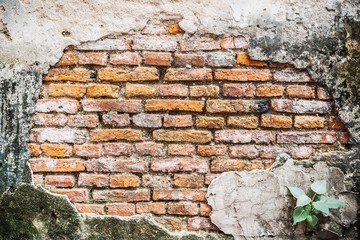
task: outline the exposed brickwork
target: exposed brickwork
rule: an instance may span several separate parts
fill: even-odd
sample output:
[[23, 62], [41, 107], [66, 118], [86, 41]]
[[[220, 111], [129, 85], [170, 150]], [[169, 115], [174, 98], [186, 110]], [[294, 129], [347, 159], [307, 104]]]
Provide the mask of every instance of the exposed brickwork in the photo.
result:
[[88, 43], [69, 48], [60, 60], [43, 78], [43, 92], [36, 105], [30, 137], [29, 150], [31, 157], [29, 162], [34, 173], [34, 182], [45, 185], [51, 191], [69, 196], [79, 212], [125, 216], [149, 213], [155, 215], [155, 220], [174, 230], [218, 231], [209, 219], [211, 208], [206, 203], [205, 195], [207, 187], [221, 172], [267, 169], [279, 154], [287, 153], [297, 160], [307, 159], [331, 144], [331, 149], [343, 149], [350, 140], [345, 127], [336, 115], [332, 98], [326, 89], [312, 81], [307, 72], [294, 69], [291, 65], [252, 60], [246, 51], [248, 46], [245, 36], [216, 37], [183, 35], [178, 23], [171, 23], [166, 30], [157, 35], [134, 35]]

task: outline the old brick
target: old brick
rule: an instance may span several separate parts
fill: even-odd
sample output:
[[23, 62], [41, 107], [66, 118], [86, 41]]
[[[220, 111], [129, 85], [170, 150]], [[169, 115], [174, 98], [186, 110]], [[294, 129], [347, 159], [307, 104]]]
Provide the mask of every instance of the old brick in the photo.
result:
[[305, 144], [331, 144], [335, 142], [336, 140], [336, 133], [334, 132], [283, 132], [277, 134], [277, 142], [280, 143], [286, 143]]
[[97, 85], [92, 85], [87, 87], [87, 90], [86, 95], [89, 97], [97, 98], [101, 97], [118, 98], [119, 94], [120, 88], [119, 86], [103, 84], [95, 84]]
[[105, 68], [101, 68], [98, 72], [98, 77], [101, 81], [116, 82], [137, 81], [157, 81], [159, 78], [159, 74], [157, 69], [153, 67], [146, 67], [124, 68], [115, 68], [107, 67]]
[[168, 155], [172, 155], [187, 156], [193, 156], [195, 152], [195, 146], [190, 144], [169, 144], [168, 147]]
[[346, 126], [345, 125], [341, 120], [340, 118], [332, 116], [329, 117], [328, 125], [329, 129], [336, 130], [346, 130]]
[[48, 88], [48, 93], [49, 97], [66, 97], [77, 98], [81, 98], [85, 95], [86, 91], [86, 86], [82, 85], [64, 84], [50, 84]]
[[78, 59], [75, 53], [69, 52], [65, 52], [67, 53], [64, 53], [60, 60], [55, 65], [55, 67], [66, 66], [72, 66], [77, 64], [78, 60]]
[[164, 77], [164, 81], [211, 81], [212, 79], [212, 71], [211, 69], [203, 68], [197, 69], [177, 68], [169, 68], [166, 72], [165, 76]]
[[157, 200], [182, 201], [205, 201], [206, 190], [202, 190], [198, 189], [195, 190], [191, 189], [157, 189], [153, 191], [153, 200]]
[[151, 171], [158, 172], [192, 172], [205, 173], [209, 171], [208, 164], [209, 163], [205, 160], [198, 160], [190, 158], [171, 158], [167, 159], [164, 159], [152, 160], [150, 164]]
[[89, 82], [94, 80], [94, 76], [95, 72], [94, 71], [82, 68], [66, 69], [59, 69], [53, 68], [55, 69], [50, 69], [47, 74], [43, 77], [43, 81], [63, 81], [84, 82]]
[[234, 41], [234, 37], [232, 36], [228, 37], [226, 37], [221, 39], [220, 45], [222, 49], [234, 49], [235, 47]]
[[140, 181], [139, 177], [135, 175], [131, 175], [127, 174], [128, 175], [111, 175], [110, 178], [110, 187], [113, 188], [124, 188], [139, 187], [140, 185]]
[[234, 41], [233, 39], [234, 43], [235, 49], [247, 49], [248, 47], [248, 43], [245, 37], [241, 36], [234, 36]]
[[109, 179], [107, 175], [95, 173], [94, 174], [88, 173], [80, 173], [78, 180], [78, 184], [79, 186], [83, 186], [92, 187], [92, 186], [97, 187], [105, 187], [109, 186]]
[[89, 64], [94, 65], [101, 65], [103, 66], [107, 64], [108, 57], [106, 52], [81, 52], [78, 54], [78, 58], [79, 64], [85, 65]]
[[189, 127], [193, 125], [192, 115], [165, 115], [164, 118], [164, 127]]
[[110, 56], [110, 63], [114, 65], [138, 65], [140, 61], [140, 58], [138, 53], [134, 52], [126, 52], [122, 53], [112, 54]]
[[144, 52], [143, 55], [143, 62], [145, 65], [149, 65], [166, 66], [171, 66], [172, 59], [171, 58], [171, 54], [169, 53], [150, 52]]
[[258, 150], [259, 148], [260, 158], [267, 159], [275, 159], [279, 154], [283, 153], [287, 153], [287, 149], [281, 147], [275, 146], [257, 146]]
[[223, 156], [227, 155], [227, 146], [223, 145], [212, 145], [204, 146], [206, 145], [201, 145], [197, 147], [197, 152], [199, 156], [207, 157], [214, 156]]
[[104, 155], [111, 156], [129, 156], [131, 153], [132, 149], [132, 145], [127, 143], [105, 143], [104, 145], [103, 143], [104, 151]]
[[151, 202], [149, 203], [137, 203], [136, 206], [136, 212], [139, 214], [151, 213], [159, 215], [167, 213], [166, 212], [166, 203], [160, 202]]
[[142, 131], [138, 130], [128, 129], [99, 129], [97, 130], [92, 130], [90, 133], [90, 141], [96, 142], [103, 141], [110, 141], [117, 140], [115, 141], [123, 140], [132, 142], [137, 141], [141, 141], [143, 140]]
[[249, 145], [238, 145], [236, 146], [230, 146], [229, 149], [229, 156], [232, 158], [241, 158], [250, 159], [254, 159], [259, 157], [259, 150], [255, 147], [257, 146]]
[[97, 158], [101, 156], [102, 156], [102, 147], [101, 145], [91, 144], [84, 144], [82, 145], [74, 145], [73, 151], [75, 156], [91, 158]]
[[250, 59], [250, 57], [248, 53], [244, 52], [238, 52], [237, 55], [236, 60], [237, 64], [241, 65], [250, 66], [264, 67], [268, 65], [269, 64], [265, 61], [261, 61], [255, 60]]
[[145, 111], [151, 111], [149, 112], [160, 111], [181, 111], [198, 112], [202, 112], [202, 110], [204, 106], [204, 101], [186, 100], [160, 99], [162, 100], [146, 100], [145, 103]]
[[248, 44], [246, 38], [242, 36], [234, 36], [236, 37], [231, 36], [230, 37], [226, 37], [222, 39], [221, 40], [221, 48], [224, 49], [240, 49], [244, 50], [248, 48]]
[[137, 37], [133, 39], [132, 49], [135, 50], [159, 51], [173, 52], [175, 51], [177, 46], [177, 42], [174, 38], [166, 36], [160, 36], [162, 37], [156, 36], [143, 36], [141, 37]]
[[165, 154], [165, 152], [164, 145], [162, 144], [147, 142], [143, 143], [139, 143], [135, 144], [135, 148], [138, 154], [142, 156], [146, 155], [151, 156], [164, 156]]
[[272, 76], [270, 70], [264, 69], [218, 69], [216, 70], [215, 71], [215, 80], [239, 81], [267, 81], [271, 80]]
[[151, 98], [156, 96], [157, 95], [157, 91], [156, 86], [152, 85], [136, 84], [126, 84], [125, 91], [125, 95], [127, 98], [140, 97], [144, 97]]
[[79, 202], [84, 202], [88, 201], [88, 200], [89, 193], [87, 189], [78, 188], [80, 189], [51, 189], [52, 194], [53, 193], [65, 195], [69, 198], [70, 201], [74, 203]]
[[270, 131], [264, 131], [256, 130], [258, 131], [244, 130], [219, 130], [215, 132], [215, 142], [237, 143], [249, 143], [254, 142], [258, 144], [269, 144], [275, 141], [275, 136], [274, 132]]
[[52, 126], [56, 127], [65, 126], [65, 123], [66, 125], [68, 119], [66, 115], [62, 114], [49, 114], [41, 113], [37, 113], [33, 116], [32, 121], [32, 122], [34, 125], [43, 126]]
[[105, 206], [107, 214], [109, 215], [122, 216], [130, 216], [135, 215], [135, 204], [122, 203], [119, 203], [115, 204], [108, 204]]
[[275, 128], [291, 128], [292, 126], [292, 118], [288, 116], [278, 115], [265, 114], [261, 115], [261, 125], [262, 127]]
[[320, 128], [324, 128], [324, 117], [308, 116], [295, 116], [294, 121], [294, 126], [295, 128], [308, 129]]
[[207, 131], [184, 130], [180, 131], [179, 131], [156, 130], [153, 133], [153, 137], [155, 141], [179, 142], [184, 142], [203, 143], [207, 143], [211, 141], [212, 135], [211, 137], [211, 132]]
[[142, 114], [134, 115], [133, 118], [133, 123], [136, 125], [134, 126], [149, 128], [158, 128], [162, 126], [162, 116], [158, 114], [150, 114], [140, 113]]
[[206, 63], [207, 66], [214, 67], [230, 67], [234, 66], [235, 62], [235, 54], [231, 52], [212, 52], [207, 54]]
[[57, 187], [74, 187], [75, 183], [75, 177], [71, 175], [49, 175], [45, 177], [45, 184]]
[[177, 217], [169, 217], [165, 216], [167, 217], [154, 217], [155, 221], [162, 225], [163, 225], [168, 229], [172, 231], [182, 230], [182, 219], [181, 219]]
[[219, 50], [220, 48], [220, 40], [209, 37], [195, 37], [187, 39], [183, 40], [180, 40], [180, 49], [182, 52], [195, 51], [205, 50], [206, 51], [215, 50]]
[[309, 76], [307, 72], [302, 72], [291, 69], [287, 69], [283, 70], [275, 71], [274, 75], [274, 79], [275, 81], [284, 82], [311, 82], [310, 76]]
[[75, 206], [78, 212], [84, 214], [90, 214], [88, 213], [97, 214], [104, 214], [104, 206], [100, 204], [84, 204], [76, 203]]
[[168, 85], [160, 85], [158, 89], [158, 92], [159, 96], [172, 97], [186, 97], [188, 94], [188, 88], [186, 85], [180, 84], [170, 84]]
[[257, 160], [248, 161], [238, 160], [231, 160], [217, 159], [219, 160], [215, 160], [211, 161], [211, 171], [214, 172], [218, 172], [237, 171], [246, 170], [261, 169], [263, 168], [263, 164], [261, 161]]
[[120, 127], [129, 126], [130, 124], [130, 119], [129, 114], [123, 114], [109, 113], [107, 114], [103, 114], [102, 117], [102, 121], [105, 126], [116, 127]]
[[210, 216], [210, 214], [212, 210], [211, 206], [205, 203], [200, 203], [200, 216]]
[[82, 102], [83, 110], [87, 112], [96, 112], [113, 111], [131, 113], [137, 113], [142, 111], [142, 104], [141, 100], [120, 100], [110, 99], [112, 100], [104, 99], [98, 100], [88, 99], [84, 99], [86, 100], [82, 100]]
[[80, 144], [85, 142], [86, 140], [87, 135], [88, 135], [86, 130], [71, 129], [53, 128], [46, 128], [40, 129], [34, 128], [31, 130], [30, 137], [30, 141], [32, 142], [36, 142], [65, 143], [78, 143]]
[[223, 128], [225, 123], [223, 117], [214, 117], [198, 116], [196, 119], [196, 127], [199, 128], [207, 128], [216, 129]]
[[143, 175], [142, 178], [142, 186], [150, 188], [167, 188], [171, 187], [172, 183], [171, 176], [169, 175]]
[[254, 95], [255, 89], [255, 85], [251, 84], [224, 84], [223, 87], [223, 96], [228, 97], [253, 97]]
[[210, 113], [260, 113], [268, 111], [269, 107], [269, 103], [268, 101], [260, 100], [207, 100], [206, 107], [206, 111]]
[[210, 85], [206, 85], [208, 86], [202, 85], [204, 86], [190, 86], [190, 97], [199, 97], [214, 98], [218, 98], [219, 96], [219, 88], [218, 86]]
[[35, 186], [38, 185], [44, 185], [44, 178], [42, 174], [34, 174], [33, 172], [32, 177], [32, 182]]
[[256, 90], [256, 96], [265, 97], [271, 97], [278, 96], [282, 96], [285, 88], [284, 87], [280, 85], [266, 84], [260, 84], [262, 85], [257, 85]]
[[65, 99], [42, 99], [38, 100], [35, 106], [35, 111], [38, 112], [46, 113], [53, 112], [62, 113], [75, 114], [78, 112], [79, 108], [79, 102], [75, 100]]
[[204, 183], [204, 176], [202, 175], [198, 175], [190, 174], [192, 175], [186, 174], [175, 174], [174, 177], [174, 181], [173, 185], [174, 187], [187, 188], [199, 188], [203, 187]]
[[122, 51], [127, 50], [131, 50], [130, 44], [130, 40], [123, 38], [111, 39], [107, 38], [109, 39], [103, 39], [96, 41], [88, 42], [80, 44], [82, 45], [76, 46], [77, 51], [78, 50], [94, 51], [109, 50], [117, 50]]
[[332, 98], [331, 94], [330, 93], [327, 89], [321, 87], [317, 87], [316, 92], [317, 98], [319, 98], [321, 100], [331, 100]]
[[205, 64], [205, 59], [204, 55], [194, 54], [175, 54], [173, 62], [173, 65], [177, 67], [188, 67], [186, 66], [203, 67]]
[[106, 172], [137, 173], [142, 173], [147, 172], [148, 167], [146, 162], [128, 161], [123, 160], [119, 161], [118, 160], [102, 159], [98, 159], [94, 160], [90, 160], [86, 161], [85, 166], [86, 164], [86, 170], [90, 172]]
[[331, 113], [332, 109], [332, 107], [331, 103], [322, 101], [310, 100], [299, 100], [277, 99], [272, 99], [271, 102], [271, 109], [278, 112], [297, 113], [313, 113], [311, 114], [318, 113], [323, 114], [327, 113]]
[[68, 157], [72, 155], [72, 147], [68, 145], [62, 144], [58, 144], [43, 143], [41, 146], [42, 153], [44, 156], [55, 157]]
[[257, 128], [259, 124], [259, 120], [257, 116], [229, 116], [227, 120], [227, 124], [229, 127], [238, 128], [253, 129]]
[[174, 35], [178, 34], [183, 32], [181, 28], [178, 23], [172, 23], [168, 25], [168, 30], [169, 34]]
[[192, 216], [197, 215], [199, 210], [198, 205], [199, 204], [193, 203], [186, 202], [182, 203], [169, 203], [168, 206], [167, 213], [173, 215], [185, 215]]
[[343, 132], [339, 134], [339, 140], [341, 144], [348, 144], [352, 142], [351, 135], [347, 132]]
[[291, 154], [292, 158], [299, 159], [305, 159], [310, 158], [313, 154], [314, 156], [315, 151], [312, 147], [304, 146], [297, 146], [299, 147], [295, 147], [291, 150]]
[[79, 127], [94, 128], [98, 126], [99, 120], [97, 115], [93, 114], [89, 114], [87, 115], [77, 115], [69, 116], [67, 125], [71, 127]]
[[286, 95], [290, 97], [303, 98], [308, 99], [315, 98], [315, 94], [313, 88], [309, 86], [290, 85], [289, 85], [286, 89]]
[[116, 189], [118, 190], [94, 190], [93, 193], [93, 198], [95, 201], [116, 202], [130, 202], [149, 201], [150, 199], [150, 190], [148, 189], [125, 190]]
[[209, 218], [201, 217], [194, 217], [188, 219], [188, 230], [193, 231], [218, 231], [218, 228], [211, 222]]
[[205, 184], [207, 185], [211, 184], [212, 181], [220, 176], [220, 174], [210, 173], [209, 173], [205, 175]]
[[40, 150], [40, 146], [36, 144], [30, 143], [29, 142], [28, 147], [29, 153], [31, 157], [36, 157], [40, 156], [41, 152]]

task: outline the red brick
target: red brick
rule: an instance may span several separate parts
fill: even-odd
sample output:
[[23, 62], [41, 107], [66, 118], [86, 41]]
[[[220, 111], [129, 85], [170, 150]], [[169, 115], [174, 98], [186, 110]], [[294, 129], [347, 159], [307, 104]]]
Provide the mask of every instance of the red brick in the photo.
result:
[[218, 86], [210, 85], [204, 86], [204, 85], [202, 86], [190, 86], [190, 97], [199, 97], [214, 98], [218, 98], [219, 96], [219, 88]]
[[112, 39], [106, 38], [108, 39], [103, 39], [96, 41], [88, 42], [80, 44], [82, 45], [76, 46], [77, 51], [78, 50], [94, 51], [107, 50], [117, 50], [122, 51], [127, 50], [131, 50], [130, 43], [131, 42], [127, 39], [123, 38]]
[[130, 202], [149, 201], [150, 199], [150, 191], [149, 189], [145, 189], [127, 190], [118, 189], [116, 190], [94, 190], [93, 193], [93, 197], [94, 201], [116, 202]]
[[215, 132], [215, 142], [236, 143], [249, 143], [254, 142], [258, 144], [269, 144], [275, 141], [275, 136], [274, 132], [270, 131], [262, 131], [256, 130], [258, 131], [244, 130], [219, 130]]
[[251, 84], [224, 84], [223, 87], [223, 96], [228, 97], [253, 97], [254, 95], [255, 89], [255, 85]]
[[332, 107], [331, 103], [322, 101], [310, 100], [298, 100], [278, 99], [272, 99], [271, 102], [271, 109], [278, 112], [299, 113], [305, 113], [312, 114], [317, 113], [322, 114], [331, 113], [332, 109]]
[[257, 160], [248, 161], [238, 160], [229, 160], [217, 159], [219, 160], [215, 160], [211, 161], [211, 171], [214, 172], [218, 172], [237, 171], [245, 170], [262, 169], [263, 165], [261, 161]]
[[87, 115], [79, 115], [69, 116], [67, 125], [71, 127], [79, 127], [94, 128], [98, 126], [99, 120], [97, 115], [93, 114], [89, 114]]
[[83, 97], [85, 95], [86, 91], [86, 86], [82, 85], [68, 84], [50, 84], [48, 87], [48, 96], [51, 97], [63, 97], [78, 98], [78, 99]]
[[98, 159], [94, 160], [90, 160], [86, 161], [85, 166], [86, 164], [86, 170], [90, 172], [106, 172], [137, 173], [142, 173], [147, 172], [148, 167], [146, 162], [128, 161], [123, 160], [119, 161], [120, 160], [101, 159]]
[[123, 216], [130, 216], [135, 215], [135, 204], [122, 203], [119, 203], [115, 204], [108, 204], [105, 206], [106, 212], [108, 215]]
[[177, 46], [177, 42], [174, 38], [167, 36], [140, 36], [142, 37], [137, 37], [133, 39], [132, 49], [135, 50], [160, 51], [173, 52], [175, 51]]
[[288, 116], [278, 115], [265, 114], [261, 115], [261, 125], [262, 127], [273, 128], [282, 128], [284, 129], [293, 127], [292, 126], [292, 118]]
[[62, 114], [50, 114], [36, 113], [32, 118], [32, 122], [34, 125], [43, 126], [52, 126], [56, 127], [65, 126], [65, 123], [66, 125], [68, 119], [66, 115]]
[[102, 121], [105, 126], [114, 127], [120, 127], [129, 126], [130, 124], [130, 119], [129, 114], [121, 114], [111, 113], [107, 113], [102, 115]]
[[343, 132], [339, 134], [339, 140], [341, 144], [347, 144], [351, 143], [351, 135], [347, 132]]
[[45, 177], [45, 184], [47, 185], [51, 185], [57, 187], [74, 187], [75, 183], [75, 177], [71, 175], [49, 175]]
[[70, 157], [72, 154], [72, 147], [68, 145], [62, 144], [58, 144], [45, 143], [41, 144], [42, 155], [52, 157]]
[[251, 66], [264, 67], [268, 65], [269, 64], [265, 61], [252, 60], [249, 55], [248, 53], [244, 52], [240, 52], [238, 53], [237, 54], [237, 64], [248, 66]]
[[185, 202], [183, 203], [169, 203], [168, 206], [167, 213], [173, 215], [178, 215], [193, 216], [198, 214], [199, 209], [198, 204], [194, 203]]
[[112, 54], [110, 56], [110, 63], [114, 65], [138, 65], [140, 61], [140, 58], [138, 53], [134, 52], [126, 52], [122, 53]]
[[274, 79], [275, 81], [284, 82], [311, 82], [311, 79], [308, 73], [306, 72], [301, 72], [291, 69], [287, 69], [283, 70], [275, 71], [274, 75]]
[[84, 144], [82, 145], [74, 145], [73, 151], [75, 156], [90, 158], [97, 158], [101, 156], [102, 156], [102, 147], [101, 145], [91, 144]]
[[82, 102], [83, 110], [87, 112], [100, 112], [113, 111], [131, 113], [137, 113], [142, 111], [142, 104], [141, 100], [117, 100], [113, 99], [109, 100], [100, 100], [84, 99], [86, 100], [82, 100]]
[[43, 81], [63, 81], [84, 82], [89, 82], [94, 80], [94, 76], [95, 72], [94, 71], [82, 68], [66, 69], [58, 69], [54, 68], [49, 70], [47, 74], [43, 77]]
[[146, 143], [137, 143], [135, 146], [135, 148], [138, 154], [142, 156], [147, 156], [145, 155], [152, 156], [165, 156], [165, 152], [164, 145], [162, 144], [148, 142]]
[[256, 146], [250, 145], [238, 145], [236, 146], [230, 146], [229, 149], [229, 156], [232, 158], [253, 159], [258, 158], [259, 156], [259, 151]]
[[190, 174], [192, 175], [186, 174], [175, 174], [174, 177], [173, 187], [188, 188], [199, 188], [203, 187], [204, 183], [204, 176], [202, 175], [198, 175]]
[[108, 187], [109, 185], [109, 179], [107, 175], [95, 173], [94, 174], [84, 173], [80, 173], [78, 181], [78, 185], [80, 186], [95, 187]]
[[143, 140], [142, 131], [138, 130], [128, 129], [99, 129], [97, 130], [92, 130], [90, 133], [90, 141], [95, 142], [106, 141], [110, 141], [117, 140], [115, 141], [123, 140], [132, 142], [137, 141], [141, 141]]
[[152, 202], [148, 203], [137, 203], [136, 206], [136, 212], [139, 214], [152, 213], [157, 215], [166, 214], [166, 203], [160, 202]]
[[98, 70], [98, 77], [101, 81], [116, 82], [137, 81], [157, 81], [159, 78], [159, 74], [157, 69], [153, 67], [137, 67], [129, 69], [130, 68], [116, 68], [106, 67]]
[[54, 112], [62, 113], [75, 114], [78, 112], [79, 108], [79, 102], [75, 100], [65, 99], [41, 99], [39, 100], [38, 100], [35, 107], [35, 111], [37, 112], [41, 112], [45, 113]]
[[87, 135], [87, 131], [85, 130], [72, 129], [52, 128], [32, 128], [30, 134], [30, 141], [32, 142], [36, 142], [65, 143], [83, 143], [86, 141]]
[[332, 116], [330, 116], [329, 119], [328, 125], [329, 129], [336, 130], [346, 130], [346, 126], [344, 124], [341, 120], [340, 118]]
[[153, 139], [156, 141], [177, 142], [181, 142], [202, 143], [208, 143], [212, 140], [212, 136], [211, 132], [207, 131], [186, 130], [173, 131], [161, 130], [156, 130], [154, 131], [153, 132]]
[[110, 178], [110, 187], [113, 188], [126, 188], [139, 187], [140, 185], [140, 180], [138, 176], [134, 175], [111, 175]]
[[118, 86], [106, 84], [95, 84], [97, 85], [92, 85], [87, 87], [87, 90], [86, 95], [89, 97], [97, 98], [101, 97], [118, 98], [120, 89], [120, 87]]
[[256, 92], [256, 96], [265, 97], [271, 97], [278, 96], [282, 96], [285, 88], [284, 87], [280, 85], [266, 84], [260, 84], [262, 85], [257, 85]]
[[164, 77], [164, 81], [211, 81], [212, 79], [212, 70], [207, 68], [194, 69], [180, 68], [169, 68], [166, 72], [165, 76]]
[[36, 157], [40, 156], [41, 152], [40, 150], [40, 146], [36, 144], [30, 143], [28, 144], [28, 148], [30, 156], [31, 157]]
[[212, 210], [211, 206], [205, 203], [200, 203], [200, 216], [210, 216], [210, 214]]
[[180, 84], [170, 84], [168, 85], [160, 85], [158, 89], [158, 92], [159, 96], [172, 97], [186, 97], [188, 94], [188, 88], [186, 85]]
[[194, 217], [188, 219], [188, 230], [193, 231], [218, 231], [218, 228], [213, 224], [211, 222], [209, 218], [201, 217]]
[[204, 101], [186, 100], [160, 99], [162, 100], [153, 99], [155, 100], [145, 100], [145, 111], [153, 112], [156, 111], [183, 111], [198, 112], [202, 112], [202, 110], [204, 106]]
[[218, 69], [216, 70], [215, 71], [215, 80], [239, 81], [267, 81], [271, 80], [272, 76], [270, 70], [264, 69]]
[[29, 163], [33, 172], [80, 172], [85, 170], [84, 163], [84, 161], [80, 159], [70, 158], [66, 159], [31, 159], [30, 158]]
[[164, 127], [190, 127], [194, 124], [193, 123], [192, 115], [165, 115], [164, 118]]
[[191, 158], [171, 158], [167, 159], [162, 159], [152, 160], [150, 164], [150, 167], [152, 171], [157, 172], [192, 172], [205, 173], [209, 171], [208, 164], [209, 163], [205, 160], [199, 160]]
[[96, 214], [104, 214], [104, 206], [100, 204], [75, 204], [75, 206], [78, 212], [83, 214], [87, 214], [91, 213]]
[[182, 201], [205, 201], [206, 190], [202, 190], [198, 189], [197, 190], [187, 189], [178, 189], [180, 190], [174, 189], [154, 189], [153, 192], [153, 200], [157, 201], [157, 200]]
[[301, 146], [293, 148], [291, 152], [291, 156], [296, 159], [305, 159], [310, 158], [313, 154], [314, 156], [315, 151], [312, 147], [304, 146]]
[[107, 64], [108, 57], [106, 52], [81, 52], [78, 54], [79, 64], [85, 65], [89, 64], [94, 65], [101, 65], [103, 66]]
[[162, 116], [158, 114], [150, 114], [143, 113], [135, 115], [134, 115], [132, 119], [135, 126], [147, 128], [158, 128], [162, 126]]
[[195, 51], [199, 51], [203, 50], [207, 51], [214, 50], [219, 50], [220, 48], [220, 40], [209, 37], [194, 37], [184, 40], [180, 40], [180, 49], [182, 52]]
[[333, 99], [329, 91], [324, 88], [320, 87], [317, 87], [316, 92], [318, 98], [322, 100], [329, 100]]
[[315, 98], [315, 93], [312, 87], [308, 86], [290, 85], [286, 87], [286, 95], [290, 97], [301, 98], [310, 99]]
[[227, 122], [227, 124], [229, 127], [238, 128], [253, 129], [257, 128], [259, 124], [259, 120], [257, 116], [229, 116]]
[[269, 105], [268, 101], [260, 100], [244, 100], [240, 99], [242, 100], [207, 100], [206, 105], [206, 111], [210, 113], [258, 113], [265, 112], [269, 109]]
[[205, 184], [210, 185], [208, 184], [212, 184], [210, 183], [221, 175], [219, 174], [209, 173], [205, 175]]
[[53, 193], [65, 195], [69, 198], [70, 201], [74, 203], [79, 202], [84, 202], [88, 201], [88, 197], [89, 193], [87, 189], [51, 189], [52, 194]]
[[125, 92], [125, 96], [128, 98], [141, 97], [152, 98], [156, 96], [157, 96], [157, 90], [155, 85], [134, 84], [128, 84], [130, 83], [126, 84]]
[[206, 64], [207, 66], [212, 67], [231, 67], [235, 65], [235, 54], [231, 52], [209, 52], [211, 53], [207, 53]]
[[106, 143], [103, 145], [104, 151], [104, 155], [111, 156], [129, 156], [131, 153], [132, 149], [132, 145], [127, 143]]
[[214, 156], [226, 156], [227, 154], [227, 146], [223, 145], [207, 145], [209, 146], [203, 145], [199, 145], [197, 148], [197, 152], [199, 156], [207, 157]]
[[167, 66], [171, 66], [172, 59], [170, 53], [149, 52], [148, 52], [144, 52], [143, 55], [143, 64], [148, 65]]
[[169, 144], [168, 147], [168, 155], [172, 155], [187, 156], [193, 156], [195, 152], [195, 146], [190, 144]]
[[287, 143], [306, 144], [331, 144], [335, 142], [336, 140], [336, 133], [334, 132], [283, 132], [277, 134], [277, 142], [280, 143]]
[[257, 146], [258, 150], [259, 148], [260, 158], [265, 159], [275, 159], [279, 154], [283, 153], [287, 153], [287, 150], [284, 148], [279, 147], [275, 146]]
[[296, 128], [305, 129], [324, 128], [324, 117], [308, 116], [295, 116], [294, 121], [294, 127]]
[[203, 67], [205, 64], [205, 59], [204, 55], [194, 54], [175, 54], [173, 62], [173, 65], [177, 67], [185, 67], [190, 66], [199, 67]]
[[66, 54], [65, 52], [59, 61], [59, 62], [55, 64], [55, 67], [66, 66], [72, 66], [77, 64], [78, 60], [77, 55], [71, 52], [67, 52]]

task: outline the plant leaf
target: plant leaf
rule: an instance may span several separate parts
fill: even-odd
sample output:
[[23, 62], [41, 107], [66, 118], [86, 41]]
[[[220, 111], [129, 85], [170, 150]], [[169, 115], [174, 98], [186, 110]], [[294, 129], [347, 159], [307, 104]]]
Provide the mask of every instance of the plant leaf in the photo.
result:
[[313, 202], [313, 204], [314, 208], [322, 212], [327, 215], [329, 214], [329, 209], [327, 205], [324, 202], [318, 201], [317, 202]]
[[317, 181], [311, 184], [311, 188], [315, 193], [320, 194], [318, 195], [324, 194], [326, 193], [327, 183], [326, 185], [326, 180], [319, 180], [321, 181]]
[[318, 218], [314, 215], [308, 215], [306, 219], [310, 226], [314, 228], [317, 224], [318, 222]]
[[319, 203], [320, 202], [324, 203], [328, 208], [330, 208], [335, 209], [346, 206], [347, 204], [337, 199], [331, 197], [323, 196], [322, 196], [321, 195]]
[[294, 223], [292, 224], [294, 225], [299, 222], [304, 221], [309, 215], [309, 211], [302, 207], [298, 207], [300, 208], [295, 208], [294, 212], [293, 213], [293, 219]]
[[288, 188], [290, 192], [295, 198], [299, 198], [300, 196], [305, 195], [305, 193], [302, 189], [295, 187], [288, 187]]
[[296, 207], [301, 207], [306, 205], [310, 203], [311, 201], [311, 200], [308, 196], [304, 194], [305, 195], [301, 195], [297, 200]]

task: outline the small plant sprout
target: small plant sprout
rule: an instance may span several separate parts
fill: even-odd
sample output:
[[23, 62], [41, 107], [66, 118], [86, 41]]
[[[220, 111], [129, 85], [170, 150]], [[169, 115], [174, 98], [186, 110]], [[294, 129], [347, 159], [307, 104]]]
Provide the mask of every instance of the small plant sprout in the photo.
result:
[[306, 220], [313, 229], [317, 226], [318, 220], [317, 215], [321, 213], [326, 216], [329, 215], [329, 209], [336, 209], [347, 205], [347, 204], [337, 199], [330, 197], [324, 196], [327, 188], [327, 184], [325, 180], [321, 180], [315, 182], [311, 184], [311, 189], [313, 193], [312, 199], [308, 197], [303, 190], [297, 187], [288, 187], [289, 190], [293, 197], [297, 199], [296, 205], [293, 214], [293, 226], [297, 223]]

